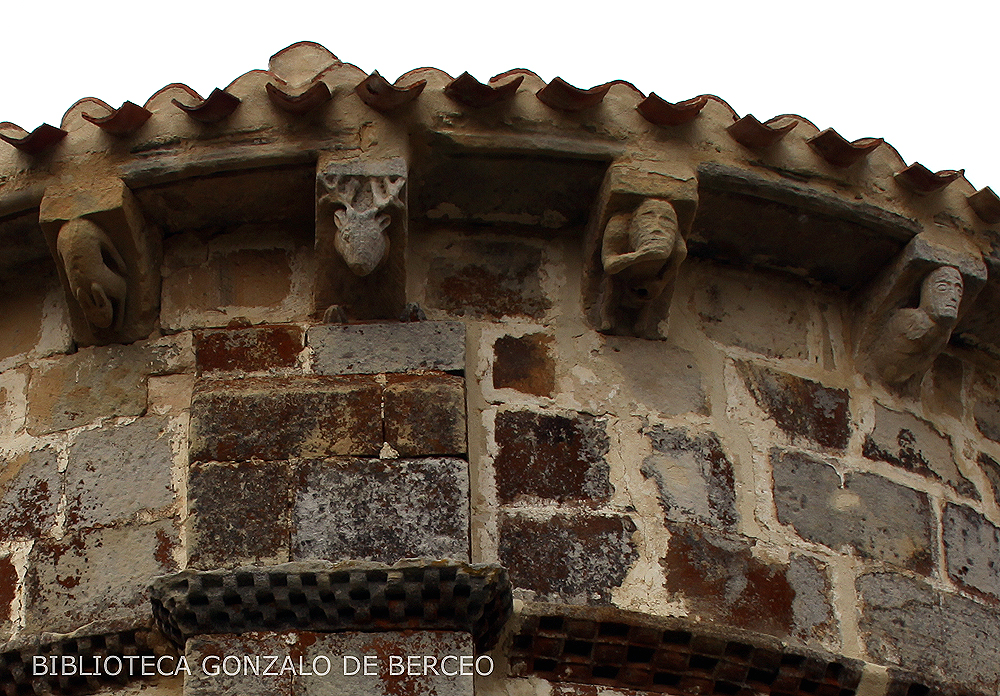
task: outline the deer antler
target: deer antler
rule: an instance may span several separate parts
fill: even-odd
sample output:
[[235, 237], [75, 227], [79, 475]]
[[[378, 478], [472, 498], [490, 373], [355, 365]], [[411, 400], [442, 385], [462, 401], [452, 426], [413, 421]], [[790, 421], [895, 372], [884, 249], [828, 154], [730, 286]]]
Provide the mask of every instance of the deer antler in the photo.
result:
[[405, 177], [395, 177], [386, 176], [382, 177], [374, 177], [370, 180], [374, 206], [378, 209], [383, 209], [390, 205], [402, 207], [403, 203], [399, 196], [401, 190], [405, 183]]

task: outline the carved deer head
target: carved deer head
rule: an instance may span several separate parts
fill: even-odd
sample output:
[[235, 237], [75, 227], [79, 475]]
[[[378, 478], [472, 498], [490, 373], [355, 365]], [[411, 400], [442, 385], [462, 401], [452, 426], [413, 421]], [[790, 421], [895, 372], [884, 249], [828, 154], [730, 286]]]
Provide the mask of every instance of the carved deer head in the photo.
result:
[[330, 190], [327, 199], [344, 207], [335, 211], [334, 218], [337, 230], [333, 245], [351, 270], [358, 276], [366, 276], [376, 269], [388, 254], [389, 240], [385, 232], [391, 221], [391, 216], [386, 210], [392, 206], [404, 207], [399, 194], [405, 182], [405, 177], [363, 177], [344, 175], [338, 175], [327, 179]]

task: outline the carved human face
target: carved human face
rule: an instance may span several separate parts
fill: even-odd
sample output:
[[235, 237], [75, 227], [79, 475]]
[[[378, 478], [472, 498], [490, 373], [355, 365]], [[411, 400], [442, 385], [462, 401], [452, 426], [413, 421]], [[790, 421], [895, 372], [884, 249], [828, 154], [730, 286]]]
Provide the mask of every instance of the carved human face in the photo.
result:
[[959, 306], [962, 298], [963, 290], [963, 282], [961, 274], [956, 268], [948, 266], [942, 266], [931, 272], [924, 280], [921, 292], [921, 307], [934, 319], [952, 320], [957, 319]]
[[672, 205], [664, 200], [648, 198], [643, 201], [634, 212], [629, 230], [629, 236], [632, 250], [642, 249], [644, 245], [654, 241], [661, 245], [665, 240], [670, 246], [674, 245], [678, 228], [677, 216]]

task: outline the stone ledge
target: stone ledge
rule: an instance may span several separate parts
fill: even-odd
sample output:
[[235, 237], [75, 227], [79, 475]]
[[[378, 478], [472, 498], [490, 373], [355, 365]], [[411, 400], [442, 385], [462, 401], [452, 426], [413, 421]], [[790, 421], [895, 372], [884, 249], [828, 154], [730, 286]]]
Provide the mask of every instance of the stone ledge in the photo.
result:
[[236, 634], [252, 631], [304, 630], [314, 632], [429, 630], [465, 631], [472, 634], [478, 650], [491, 649], [512, 612], [512, 593], [506, 570], [496, 565], [471, 565], [454, 561], [408, 559], [392, 565], [355, 561], [336, 563], [317, 561], [202, 572], [189, 570], [154, 580], [152, 591], [153, 610], [157, 625], [178, 646], [192, 636], [206, 634]]

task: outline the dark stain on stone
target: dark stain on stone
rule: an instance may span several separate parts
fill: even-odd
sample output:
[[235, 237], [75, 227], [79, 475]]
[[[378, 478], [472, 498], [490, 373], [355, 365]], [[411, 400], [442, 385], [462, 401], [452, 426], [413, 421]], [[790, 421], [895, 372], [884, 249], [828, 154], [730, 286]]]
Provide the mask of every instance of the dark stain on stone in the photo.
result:
[[757, 403], [776, 423], [781, 430], [794, 437], [802, 437], [828, 448], [842, 450], [846, 448], [850, 435], [849, 395], [847, 390], [827, 388], [816, 382], [745, 362], [739, 361], [736, 365], [747, 387]]
[[9, 556], [0, 557], [0, 625], [10, 621], [12, 617], [12, 606], [15, 597], [18, 583], [18, 574]]
[[256, 371], [295, 366], [303, 345], [303, 333], [301, 328], [296, 326], [263, 326], [259, 327], [199, 332], [195, 332], [195, 347], [199, 372], [228, 371], [238, 370], [247, 371]]
[[512, 583], [517, 587], [534, 590], [542, 601], [564, 601], [570, 598], [584, 598], [589, 604], [606, 604], [610, 602], [612, 590], [621, 585], [638, 554], [631, 540], [636, 526], [628, 516], [593, 516], [558, 514], [544, 520], [529, 519], [506, 514], [501, 517], [499, 551], [500, 561], [510, 572]]
[[523, 393], [541, 396], [551, 396], [555, 388], [555, 363], [550, 352], [550, 347], [553, 342], [552, 336], [540, 332], [519, 337], [502, 336], [494, 343], [493, 388], [511, 388]]
[[978, 461], [991, 485], [992, 491], [998, 505], [1000, 505], [1000, 463], [985, 453], [979, 453]]
[[580, 413], [567, 416], [526, 411], [507, 411], [496, 414], [496, 440], [500, 449], [495, 461], [498, 495], [501, 502], [510, 503], [523, 496], [554, 500], [561, 502], [571, 500], [597, 502], [609, 499], [613, 490], [609, 480], [609, 466], [604, 458], [610, 446], [602, 423], [592, 416]]
[[30, 539], [36, 538], [53, 523], [60, 492], [55, 451], [47, 448], [21, 455], [0, 463], [0, 542], [8, 542], [17, 538]]

